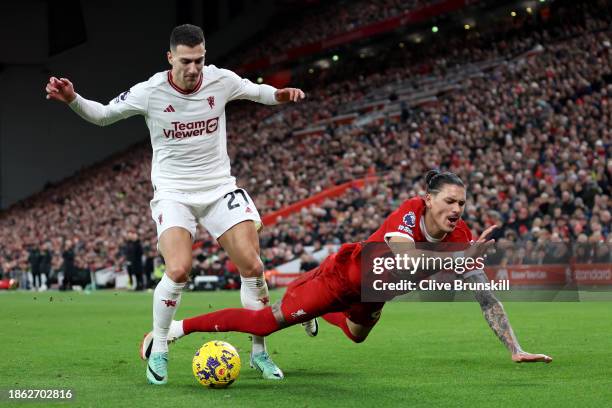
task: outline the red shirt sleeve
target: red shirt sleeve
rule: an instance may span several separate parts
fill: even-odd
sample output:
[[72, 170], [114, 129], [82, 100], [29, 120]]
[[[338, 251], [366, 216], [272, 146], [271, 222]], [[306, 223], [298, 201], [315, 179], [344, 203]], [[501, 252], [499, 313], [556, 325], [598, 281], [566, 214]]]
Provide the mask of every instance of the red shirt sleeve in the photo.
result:
[[414, 241], [414, 230], [418, 224], [417, 214], [420, 213], [414, 204], [413, 200], [409, 200], [404, 203], [386, 219], [382, 227], [382, 234], [386, 243], [391, 237], [402, 237], [407, 238], [412, 241]]

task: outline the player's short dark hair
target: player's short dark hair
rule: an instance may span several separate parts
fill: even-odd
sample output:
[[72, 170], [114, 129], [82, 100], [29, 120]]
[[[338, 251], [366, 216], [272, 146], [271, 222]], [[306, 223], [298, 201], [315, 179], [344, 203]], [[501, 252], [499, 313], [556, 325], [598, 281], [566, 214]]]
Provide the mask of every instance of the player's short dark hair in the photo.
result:
[[426, 190], [427, 193], [437, 193], [447, 184], [455, 185], [466, 188], [461, 178], [454, 173], [450, 172], [442, 172], [438, 170], [429, 170], [425, 176]]
[[203, 30], [199, 27], [194, 25], [188, 24], [185, 24], [178, 26], [173, 29], [170, 38], [170, 49], [175, 51], [178, 45], [184, 45], [189, 47], [193, 47], [198, 45], [204, 42], [204, 37]]

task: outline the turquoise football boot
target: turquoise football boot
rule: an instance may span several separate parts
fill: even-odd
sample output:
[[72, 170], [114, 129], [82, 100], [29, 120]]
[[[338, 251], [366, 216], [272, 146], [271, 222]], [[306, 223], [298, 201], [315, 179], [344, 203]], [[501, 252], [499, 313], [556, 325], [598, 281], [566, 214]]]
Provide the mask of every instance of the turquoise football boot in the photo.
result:
[[262, 377], [265, 379], [276, 380], [280, 380], [284, 378], [284, 375], [280, 368], [271, 360], [267, 352], [264, 351], [256, 354], [251, 354], [250, 364], [251, 368], [255, 368], [262, 373]]
[[163, 385], [167, 383], [168, 379], [167, 371], [168, 359], [168, 352], [152, 352], [150, 356], [148, 361], [146, 374], [148, 382], [155, 385]]

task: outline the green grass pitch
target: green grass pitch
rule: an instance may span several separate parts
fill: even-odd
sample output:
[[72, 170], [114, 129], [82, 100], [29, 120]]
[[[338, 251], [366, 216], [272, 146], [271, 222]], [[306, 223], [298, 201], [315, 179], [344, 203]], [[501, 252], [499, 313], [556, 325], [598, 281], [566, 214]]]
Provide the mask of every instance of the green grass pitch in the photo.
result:
[[[268, 347], [273, 358], [285, 372], [286, 380], [278, 382], [263, 381], [248, 365], [248, 335], [238, 333], [194, 334], [171, 346], [168, 386], [156, 387], [146, 384], [144, 363], [137, 357], [138, 342], [151, 323], [151, 293], [99, 292], [89, 294], [48, 292], [44, 293], [0, 292], [0, 390], [31, 388], [68, 388], [73, 390], [76, 399], [60, 403], [12, 403], [3, 397], [0, 406], [209, 407], [385, 407], [489, 406], [502, 407], [612, 407], [612, 302], [506, 303], [505, 307], [521, 343], [527, 351], [547, 353], [555, 358], [552, 364], [519, 365], [512, 363], [506, 351], [488, 328], [475, 302], [439, 303], [394, 302], [386, 305], [379, 323], [364, 344], [352, 344], [338, 329], [322, 321], [318, 338], [308, 338], [299, 325], [269, 336]], [[198, 384], [191, 373], [191, 357], [200, 344], [213, 339], [227, 340], [239, 349], [243, 366], [239, 380], [227, 390], [206, 389]], [[181, 318], [239, 304], [239, 292], [185, 293], [177, 317]], [[272, 300], [278, 299], [283, 291], [273, 291]]]

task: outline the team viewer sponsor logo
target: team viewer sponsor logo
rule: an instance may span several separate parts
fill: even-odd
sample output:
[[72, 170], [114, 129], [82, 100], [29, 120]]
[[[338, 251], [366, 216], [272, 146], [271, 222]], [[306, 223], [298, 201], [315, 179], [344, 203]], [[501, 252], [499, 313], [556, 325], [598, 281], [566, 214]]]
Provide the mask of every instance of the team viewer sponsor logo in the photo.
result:
[[211, 134], [218, 130], [219, 118], [217, 117], [206, 120], [189, 122], [178, 122], [180, 121], [171, 122], [172, 127], [169, 129], [163, 129], [164, 135], [166, 139], [180, 139], [203, 135], [207, 134]]

